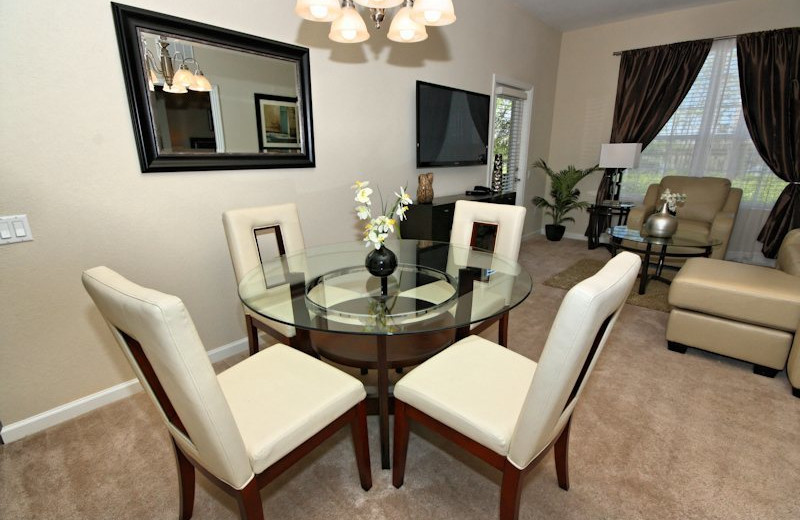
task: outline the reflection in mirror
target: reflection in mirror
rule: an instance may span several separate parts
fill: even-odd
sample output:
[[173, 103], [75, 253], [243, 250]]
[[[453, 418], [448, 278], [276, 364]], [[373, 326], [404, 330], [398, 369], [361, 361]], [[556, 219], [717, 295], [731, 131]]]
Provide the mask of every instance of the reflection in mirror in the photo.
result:
[[264, 39], [118, 4], [112, 4], [137, 140], [142, 171], [167, 171], [314, 166], [308, 49]]

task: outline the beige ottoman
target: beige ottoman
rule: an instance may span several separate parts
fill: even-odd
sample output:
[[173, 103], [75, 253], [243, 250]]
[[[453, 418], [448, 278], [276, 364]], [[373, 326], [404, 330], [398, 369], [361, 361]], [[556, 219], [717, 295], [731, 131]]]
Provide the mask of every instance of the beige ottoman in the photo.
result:
[[[800, 281], [794, 260], [800, 259], [800, 230], [794, 230], [788, 235], [782, 246], [777, 269], [707, 258], [690, 258], [674, 278], [669, 293], [669, 303], [675, 307], [670, 314], [666, 334], [669, 350], [685, 352], [688, 347], [694, 347], [749, 362], [754, 364], [754, 372], [771, 377], [781, 370], [786, 369], [795, 396], [800, 397], [800, 351], [798, 329], [800, 322]], [[789, 254], [790, 249], [798, 253]]]

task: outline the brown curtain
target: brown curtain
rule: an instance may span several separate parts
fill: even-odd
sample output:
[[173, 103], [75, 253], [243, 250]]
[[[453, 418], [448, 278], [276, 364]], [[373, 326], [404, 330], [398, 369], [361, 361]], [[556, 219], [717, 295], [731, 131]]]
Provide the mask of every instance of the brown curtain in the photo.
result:
[[790, 183], [780, 195], [758, 237], [762, 245], [762, 251], [767, 258], [775, 258], [785, 234], [800, 225], [800, 27], [779, 30], [746, 34], [737, 36], [738, 68], [744, 117], [753, 142], [765, 162], [778, 177]]
[[[642, 143], [643, 150], [652, 141], [667, 122], [686, 96], [700, 71], [712, 45], [712, 39], [707, 39], [627, 51], [622, 51], [611, 137], [610, 143]], [[609, 198], [612, 170], [606, 170], [597, 193], [597, 204]]]
[[[696, 79], [710, 50], [713, 40], [707, 39], [621, 52], [621, 59], [610, 143], [642, 143], [642, 150], [654, 139], [680, 105]], [[597, 191], [596, 204], [610, 198], [614, 169], [606, 169]], [[609, 224], [607, 215], [591, 215], [585, 235], [590, 236], [593, 229], [605, 229]], [[592, 219], [602, 219], [599, 223]]]

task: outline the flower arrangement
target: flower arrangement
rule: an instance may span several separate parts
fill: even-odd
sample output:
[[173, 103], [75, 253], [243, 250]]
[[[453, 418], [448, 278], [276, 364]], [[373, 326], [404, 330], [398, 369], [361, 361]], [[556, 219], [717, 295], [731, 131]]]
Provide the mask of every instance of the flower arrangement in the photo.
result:
[[668, 187], [661, 195], [659, 199], [664, 200], [670, 212], [676, 212], [677, 204], [685, 202], [687, 198], [685, 194], [672, 193]]
[[382, 213], [376, 217], [372, 217], [372, 203], [369, 196], [373, 193], [368, 181], [357, 181], [352, 187], [356, 192], [354, 200], [360, 204], [355, 210], [359, 220], [368, 220], [365, 226], [363, 239], [367, 247], [372, 246], [378, 251], [390, 233], [395, 231], [395, 226], [397, 222], [394, 217], [401, 221], [405, 219], [405, 214], [412, 200], [403, 187], [400, 188], [400, 193], [393, 193], [397, 198], [391, 206], [383, 205]]

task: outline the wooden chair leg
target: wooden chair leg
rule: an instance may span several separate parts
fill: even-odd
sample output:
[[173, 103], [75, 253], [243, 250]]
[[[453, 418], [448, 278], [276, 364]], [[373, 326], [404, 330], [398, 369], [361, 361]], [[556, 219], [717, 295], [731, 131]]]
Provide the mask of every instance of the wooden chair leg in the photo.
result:
[[241, 490], [236, 495], [237, 502], [240, 512], [240, 516], [242, 520], [264, 520], [263, 509], [260, 495], [260, 491], [257, 479], [254, 478]]
[[500, 345], [507, 348], [508, 346], [508, 332], [509, 314], [505, 312], [500, 318], [498, 325], [498, 341]]
[[392, 483], [395, 488], [399, 488], [403, 485], [409, 438], [409, 425], [406, 413], [406, 405], [401, 401], [395, 399], [394, 422], [394, 442]]
[[194, 467], [190, 461], [176, 445], [174, 439], [172, 439], [173, 451], [175, 455], [178, 472], [179, 496], [179, 520], [188, 520], [192, 517], [195, 493], [195, 471]]
[[565, 490], [569, 489], [568, 454], [570, 426], [571, 426], [571, 416], [554, 444], [554, 452], [557, 476], [559, 487]]
[[511, 464], [510, 461], [506, 461], [503, 470], [500, 497], [500, 509], [499, 520], [518, 520], [522, 485], [522, 471]]
[[255, 326], [253, 322], [253, 318], [247, 314], [245, 315], [246, 323], [246, 327], [248, 339], [249, 352], [250, 356], [251, 356], [257, 353], [259, 349], [258, 342], [258, 331]]
[[366, 401], [361, 401], [356, 407], [354, 416], [351, 422], [351, 431], [354, 444], [355, 455], [362, 489], [366, 491], [372, 487], [372, 481], [370, 461], [369, 445], [366, 418]]

